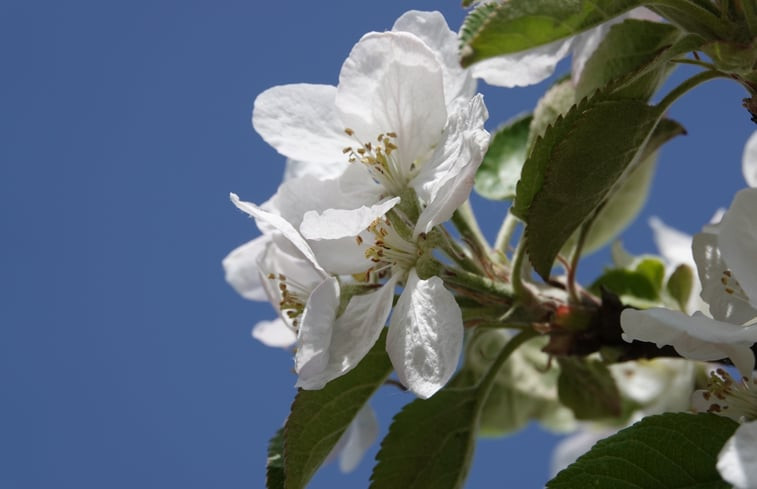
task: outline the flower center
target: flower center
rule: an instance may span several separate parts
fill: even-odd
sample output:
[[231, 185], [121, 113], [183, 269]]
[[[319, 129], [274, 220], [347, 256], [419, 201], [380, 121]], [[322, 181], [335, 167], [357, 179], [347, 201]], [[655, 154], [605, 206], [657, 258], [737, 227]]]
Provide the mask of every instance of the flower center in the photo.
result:
[[[407, 240], [400, 235], [387, 218], [383, 217], [373, 221], [367, 230], [374, 236], [374, 243], [365, 252], [365, 257], [376, 264], [365, 271], [365, 281], [374, 281], [392, 275], [398, 275], [403, 278], [415, 264], [421, 252], [416, 243]], [[357, 237], [358, 244], [362, 244], [362, 237]]]
[[266, 276], [270, 280], [278, 282], [278, 289], [280, 298], [279, 303], [279, 310], [282, 317], [296, 331], [299, 324], [299, 317], [303, 314], [309, 293], [307, 288], [296, 281], [290, 279], [283, 274], [277, 274], [271, 273]]
[[413, 161], [406, 170], [403, 164], [397, 157], [396, 133], [392, 132], [378, 134], [374, 144], [370, 142], [364, 143], [355, 137], [354, 130], [347, 128], [344, 132], [357, 141], [359, 145], [354, 147], [350, 146], [343, 149], [343, 153], [348, 155], [349, 163], [359, 162], [365, 165], [375, 182], [383, 186], [393, 195], [399, 195], [409, 182], [417, 173], [417, 165]]
[[729, 417], [738, 421], [745, 420], [751, 421], [757, 419], [757, 390], [750, 385], [757, 385], [757, 380], [751, 380], [744, 379], [737, 383], [724, 369], [719, 368], [710, 373], [706, 390], [696, 391], [693, 396], [694, 410], [699, 411], [704, 411]]

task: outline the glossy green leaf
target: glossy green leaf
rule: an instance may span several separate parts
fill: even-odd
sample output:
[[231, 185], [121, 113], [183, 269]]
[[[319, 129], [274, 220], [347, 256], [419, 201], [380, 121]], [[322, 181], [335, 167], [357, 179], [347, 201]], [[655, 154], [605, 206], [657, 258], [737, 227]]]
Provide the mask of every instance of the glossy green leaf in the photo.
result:
[[513, 53], [537, 47], [575, 35], [620, 15], [643, 3], [637, 0], [565, 0], [509, 0], [505, 2], [494, 2], [478, 8], [467, 17], [461, 30], [462, 54], [462, 64], [465, 66], [494, 56]]
[[[586, 63], [576, 88], [576, 98], [580, 99], [611, 84], [618, 84], [619, 88], [612, 88], [616, 96], [648, 100], [663, 81], [670, 68], [661, 54], [674, 46], [681, 32], [669, 24], [629, 19], [611, 27], [604, 39]], [[623, 82], [633, 78], [633, 83], [628, 84]], [[643, 71], [647, 74], [644, 76], [636, 76]]]
[[561, 117], [536, 141], [524, 165], [512, 212], [526, 222], [527, 251], [536, 272], [544, 278], [548, 277], [556, 256], [565, 243], [584, 221], [597, 211], [634, 164], [642, 157], [642, 151], [662, 114], [661, 109], [633, 99], [607, 99], [599, 94], [578, 103], [565, 116]]
[[524, 162], [526, 158], [529, 129], [532, 117], [529, 115], [520, 117], [504, 125], [495, 131], [481, 165], [478, 170], [475, 179], [475, 190], [481, 195], [489, 199], [496, 200], [512, 199], [515, 195], [515, 189]]
[[266, 489], [284, 489], [284, 484], [285, 480], [284, 473], [284, 460], [283, 456], [284, 442], [284, 428], [280, 428], [275, 434], [269, 442], [267, 455], [266, 472]]
[[724, 443], [733, 433], [738, 425], [730, 419], [711, 414], [668, 413], [649, 417], [599, 442], [587, 453], [561, 472], [546, 485], [548, 489], [604, 488], [609, 489], [677, 489], [690, 488], [725, 489], [731, 486], [722, 480], [715, 466], [718, 454]]
[[[665, 272], [664, 265], [658, 258], [644, 258], [635, 264], [633, 269], [612, 269], [604, 272], [588, 289], [596, 294], [600, 294], [602, 288], [606, 289], [621, 297], [624, 303], [635, 303], [635, 298], [652, 303], [658, 303], [661, 299], [660, 295]], [[645, 303], [637, 303], [641, 305]]]
[[597, 360], [591, 360], [579, 357], [562, 357], [558, 359], [560, 366], [560, 375], [557, 383], [559, 398], [562, 403], [572, 409], [576, 419], [585, 420], [592, 420], [617, 417], [621, 415], [622, 402], [620, 393], [613, 377], [606, 365]]
[[392, 365], [385, 351], [385, 342], [386, 330], [377, 342], [356, 368], [344, 375], [328, 383], [322, 390], [299, 390], [293, 403], [289, 417], [285, 426], [284, 441], [285, 489], [302, 489], [325, 460], [356, 415], [377, 389], [381, 386], [392, 371]]

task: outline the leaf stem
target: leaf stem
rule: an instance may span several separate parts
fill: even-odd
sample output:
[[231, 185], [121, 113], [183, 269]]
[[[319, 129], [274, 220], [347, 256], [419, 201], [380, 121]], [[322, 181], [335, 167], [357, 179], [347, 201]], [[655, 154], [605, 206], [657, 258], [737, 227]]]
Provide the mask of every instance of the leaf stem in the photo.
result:
[[701, 72], [686, 80], [668, 93], [657, 106], [661, 108], [663, 112], [668, 110], [675, 101], [690, 90], [700, 84], [715, 78], [722, 77], [731, 78], [719, 71], [713, 70], [709, 70]]
[[524, 266], [524, 262], [526, 253], [525, 237], [522, 237], [515, 251], [511, 274], [511, 282], [514, 295], [519, 300], [521, 304], [528, 304], [534, 302], [534, 297], [530, 289], [524, 283], [522, 274]]
[[493, 250], [501, 252], [502, 256], [504, 256], [507, 262], [507, 248], [512, 237], [512, 235], [518, 223], [518, 218], [516, 217], [508, 210], [496, 238]]
[[454, 225], [460, 233], [461, 237], [473, 248], [474, 253], [478, 256], [488, 256], [489, 246], [479, 226], [474, 214], [469, 200], [466, 200], [454, 213], [452, 217], [452, 221]]
[[502, 366], [512, 353], [521, 345], [528, 340], [540, 334], [532, 329], [525, 329], [520, 332], [509, 340], [502, 349], [490, 367], [486, 374], [479, 383], [477, 387], [483, 392], [478, 398], [481, 403], [485, 402], [498, 372]]

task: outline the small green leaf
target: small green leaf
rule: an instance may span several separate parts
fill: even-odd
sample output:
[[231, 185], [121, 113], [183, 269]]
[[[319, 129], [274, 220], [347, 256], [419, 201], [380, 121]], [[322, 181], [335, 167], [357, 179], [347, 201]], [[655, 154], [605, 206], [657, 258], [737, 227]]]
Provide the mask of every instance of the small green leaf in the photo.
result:
[[642, 70], [648, 72], [647, 76], [635, 77], [635, 82], [621, 90], [615, 89], [616, 95], [627, 98], [649, 99], [660, 85], [669, 69], [659, 54], [673, 46], [680, 34], [679, 30], [669, 24], [629, 19], [611, 27], [604, 39], [586, 63], [576, 88], [576, 98], [580, 99], [614, 82], [630, 78]]
[[325, 460], [353, 419], [363, 406], [383, 383], [392, 371], [392, 366], [385, 349], [386, 329], [374, 346], [354, 370], [328, 383], [322, 390], [299, 390], [293, 403], [289, 417], [285, 426], [284, 439], [285, 488], [290, 489], [302, 489]]
[[649, 417], [599, 442], [587, 453], [546, 484], [548, 489], [602, 488], [611, 489], [677, 489], [690, 488], [724, 489], [731, 487], [722, 480], [715, 466], [719, 451], [738, 425], [730, 419], [711, 414], [668, 413]]
[[564, 244], [585, 220], [603, 204], [621, 179], [627, 174], [627, 170], [639, 161], [642, 151], [662, 114], [661, 109], [633, 99], [608, 99], [599, 94], [578, 103], [565, 116], [560, 118], [536, 141], [524, 165], [512, 212], [526, 222], [527, 251], [536, 272], [547, 280], [556, 256]]
[[670, 276], [667, 283], [666, 288], [671, 297], [675, 300], [681, 310], [686, 312], [688, 302], [692, 293], [695, 279], [694, 274], [690, 266], [681, 263]]
[[465, 66], [494, 56], [522, 51], [540, 46], [569, 37], [596, 26], [644, 3], [637, 0], [606, 0], [599, 2], [591, 0], [510, 0], [506, 2], [494, 2], [478, 8], [466, 18], [461, 33], [461, 40], [463, 47], [462, 65]]
[[[603, 273], [588, 289], [594, 293], [600, 294], [602, 288], [606, 289], [621, 297], [624, 303], [648, 306], [648, 303], [658, 303], [661, 299], [661, 291], [665, 272], [664, 265], [659, 259], [649, 257], [636, 262], [633, 269], [612, 269]], [[636, 303], [636, 299], [647, 302]]]
[[268, 448], [266, 470], [266, 489], [284, 489], [284, 484], [285, 480], [284, 473], [284, 460], [283, 456], [284, 442], [284, 428], [280, 428], [275, 434], [269, 442]]
[[377, 463], [371, 476], [371, 489], [456, 489], [462, 487], [469, 469], [475, 444], [475, 437], [479, 408], [479, 390], [475, 388], [444, 388], [427, 400], [417, 399], [406, 406], [394, 418], [388, 434], [382, 442], [380, 450], [376, 457]]
[[614, 379], [607, 366], [597, 360], [591, 360], [579, 357], [559, 357], [560, 373], [557, 384], [559, 399], [566, 406], [571, 408], [576, 419], [583, 420], [592, 420], [617, 417], [621, 415], [622, 402], [620, 394]]
[[477, 192], [488, 199], [497, 200], [512, 199], [515, 195], [515, 189], [526, 155], [529, 132], [532, 116], [528, 115], [507, 123], [495, 131], [486, 154], [475, 178], [475, 188]]

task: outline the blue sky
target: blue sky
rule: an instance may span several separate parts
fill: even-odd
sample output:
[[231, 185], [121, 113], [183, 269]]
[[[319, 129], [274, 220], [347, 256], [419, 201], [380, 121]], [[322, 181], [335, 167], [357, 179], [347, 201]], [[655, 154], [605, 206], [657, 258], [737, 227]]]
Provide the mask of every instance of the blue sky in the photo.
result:
[[[272, 317], [271, 307], [243, 300], [224, 282], [220, 261], [230, 249], [258, 235], [253, 223], [232, 206], [227, 195], [232, 190], [248, 201], [261, 202], [273, 193], [282, 175], [283, 159], [253, 132], [249, 120], [254, 96], [270, 86], [292, 82], [336, 83], [339, 67], [352, 46], [366, 31], [387, 29], [406, 8], [441, 9], [456, 30], [464, 14], [456, 2], [405, 1], [365, 2], [139, 1], [54, 1], [5, 0], [0, 7], [0, 197], [2, 297], [0, 312], [0, 487], [12, 489], [162, 488], [263, 487], [266, 440], [283, 422], [294, 394], [291, 358], [286, 352], [267, 348], [250, 338], [250, 328], [258, 319]], [[634, 253], [654, 251], [646, 220], [652, 213], [688, 232], [696, 232], [718, 206], [727, 206], [734, 191], [744, 186], [740, 173], [740, 150], [754, 127], [740, 105], [743, 92], [736, 84], [717, 80], [685, 97], [671, 112], [690, 132], [664, 148], [649, 205], [622, 239]], [[513, 438], [481, 442], [468, 487], [541, 487], [545, 479], [552, 437], [534, 428]], [[508, 90], [483, 88], [491, 116], [489, 128], [533, 107], [543, 88]], [[371, 465], [369, 459], [347, 477], [330, 465], [317, 475], [310, 487], [366, 487]], [[408, 395], [386, 388], [375, 403], [383, 429]], [[493, 235], [504, 211], [501, 204], [473, 202], [488, 233]], [[580, 271], [589, 280], [608, 259], [601, 252]]]

